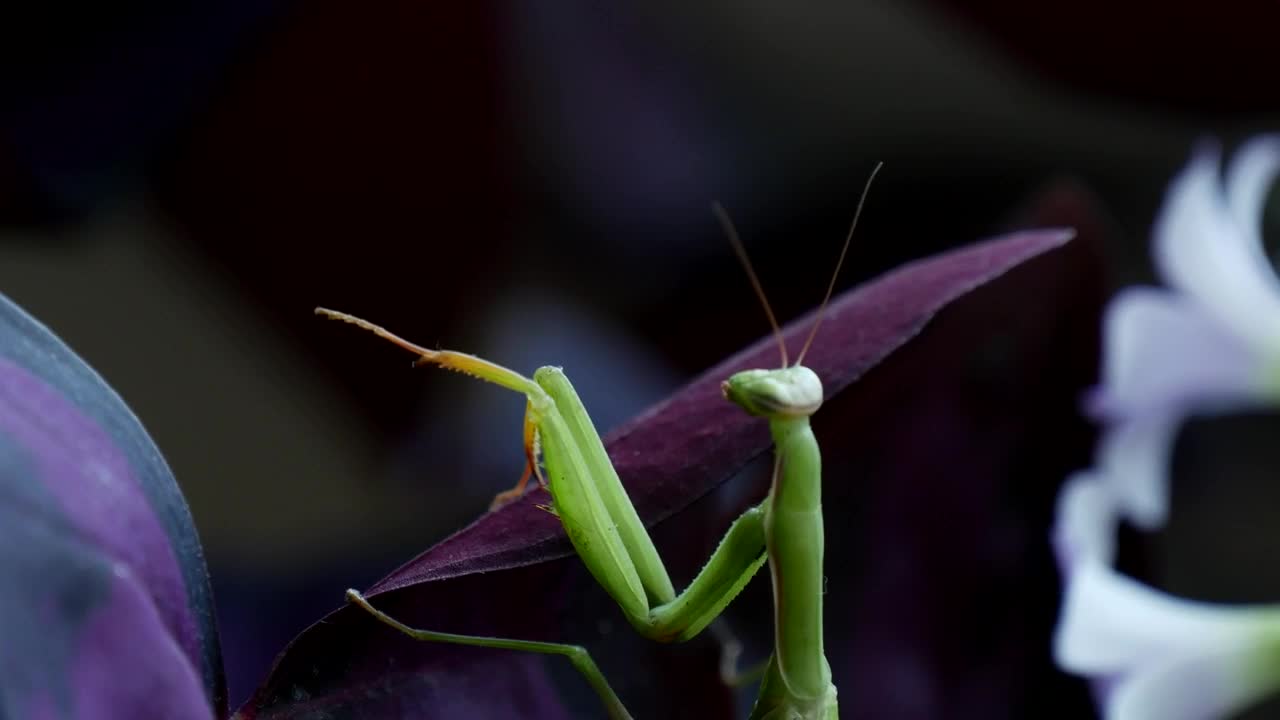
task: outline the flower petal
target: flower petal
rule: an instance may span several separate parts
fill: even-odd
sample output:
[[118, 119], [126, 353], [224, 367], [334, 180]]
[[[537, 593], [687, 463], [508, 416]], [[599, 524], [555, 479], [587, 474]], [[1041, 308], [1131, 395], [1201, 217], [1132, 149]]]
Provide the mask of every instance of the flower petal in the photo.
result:
[[1136, 672], [1176, 656], [1218, 655], [1228, 652], [1241, 652], [1273, 643], [1280, 628], [1280, 606], [1222, 606], [1186, 600], [1155, 590], [1098, 563], [1085, 563], [1080, 566], [1068, 586], [1060, 622], [1054, 640], [1054, 656], [1063, 668], [1084, 675]]
[[1090, 412], [1101, 418], [1121, 418], [1173, 407], [1211, 406], [1256, 397], [1268, 390], [1267, 368], [1261, 355], [1227, 329], [1196, 302], [1184, 296], [1153, 288], [1133, 288], [1120, 292], [1108, 306], [1104, 319], [1103, 383], [1092, 398]]
[[1096, 473], [1087, 471], [1072, 475], [1059, 492], [1053, 536], [1053, 545], [1063, 574], [1067, 575], [1082, 562], [1093, 561], [1109, 566], [1114, 556], [1114, 538], [1116, 515], [1113, 498]]
[[1227, 650], [1223, 652], [1173, 657], [1146, 667], [1115, 685], [1106, 706], [1106, 717], [1112, 720], [1196, 720], [1232, 716], [1276, 690], [1280, 677], [1259, 671], [1258, 648]]
[[1185, 296], [1153, 288], [1133, 288], [1121, 292], [1109, 305], [1104, 319], [1103, 382], [1087, 400], [1087, 412], [1109, 423], [1098, 444], [1098, 462], [1103, 471], [1103, 481], [1112, 489], [1126, 516], [1144, 529], [1160, 527], [1167, 517], [1169, 459], [1177, 427], [1187, 415], [1213, 413], [1267, 402], [1277, 385], [1270, 381], [1266, 357], [1230, 331], [1200, 305]]
[[1171, 447], [1179, 424], [1184, 417], [1180, 414], [1152, 412], [1116, 423], [1104, 431], [1099, 440], [1097, 454], [1103, 480], [1110, 491], [1124, 516], [1143, 529], [1154, 529], [1163, 525], [1167, 518], [1169, 501], [1168, 477]]
[[1228, 166], [1226, 176], [1226, 193], [1227, 201], [1238, 228], [1248, 234], [1247, 239], [1262, 250], [1262, 217], [1268, 192], [1280, 168], [1280, 135], [1266, 135], [1249, 140], [1237, 150]]
[[[1172, 183], [1154, 230], [1154, 253], [1157, 266], [1167, 283], [1191, 295], [1202, 304], [1221, 322], [1250, 343], [1270, 353], [1280, 351], [1280, 282], [1252, 232], [1241, 226], [1228, 207], [1219, 176], [1219, 157], [1216, 147], [1206, 146], [1197, 151], [1190, 164]], [[1268, 174], [1252, 171], [1252, 162], [1262, 162], [1263, 156], [1245, 156], [1234, 190], [1241, 208], [1258, 204], [1250, 198], [1262, 191], [1260, 183]]]

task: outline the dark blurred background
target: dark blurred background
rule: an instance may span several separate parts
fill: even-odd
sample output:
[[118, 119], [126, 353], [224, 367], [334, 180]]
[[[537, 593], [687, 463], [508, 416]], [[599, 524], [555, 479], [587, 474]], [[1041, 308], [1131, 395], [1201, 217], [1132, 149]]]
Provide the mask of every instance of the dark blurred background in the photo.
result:
[[708, 206], [719, 199], [735, 218], [779, 315], [785, 319], [818, 302], [863, 183], [876, 161], [884, 161], [841, 281], [842, 288], [911, 259], [998, 233], [1047, 188], [1070, 194], [1103, 229], [1114, 284], [1150, 279], [1146, 233], [1168, 180], [1204, 133], [1231, 142], [1274, 123], [1273, 7], [1224, 3], [1188, 10], [1165, 4], [965, 2], [461, 3], [231, 0], [197, 5], [136, 1], [91, 6], [56, 1], [0, 14], [0, 289], [52, 327], [126, 398], [165, 453], [187, 495], [207, 552], [218, 598], [233, 707], [258, 683], [276, 651], [308, 622], [340, 603], [343, 588], [365, 584], [472, 518], [519, 475], [521, 398], [441, 372], [411, 371], [405, 353], [310, 313], [321, 304], [360, 314], [422, 344], [466, 349], [527, 372], [541, 364], [563, 364], [604, 432], [767, 329]]

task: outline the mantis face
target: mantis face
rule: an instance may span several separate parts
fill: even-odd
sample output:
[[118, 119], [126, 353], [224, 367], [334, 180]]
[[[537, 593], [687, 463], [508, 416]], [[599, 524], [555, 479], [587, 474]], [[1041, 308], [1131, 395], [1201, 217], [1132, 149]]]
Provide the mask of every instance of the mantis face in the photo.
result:
[[807, 367], [797, 365], [778, 369], [757, 369], [738, 372], [722, 383], [721, 388], [724, 397], [738, 405], [751, 415], [772, 418], [797, 418], [812, 415], [820, 406], [823, 400], [823, 390], [821, 382], [817, 375]]

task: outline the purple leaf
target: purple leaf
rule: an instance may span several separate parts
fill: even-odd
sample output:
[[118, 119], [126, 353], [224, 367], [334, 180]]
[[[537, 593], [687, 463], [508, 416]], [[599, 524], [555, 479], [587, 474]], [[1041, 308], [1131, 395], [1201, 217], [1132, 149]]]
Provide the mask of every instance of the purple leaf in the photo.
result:
[[[1088, 430], [1075, 412], [1076, 394], [1092, 380], [1101, 290], [1094, 253], [1061, 230], [1020, 233], [914, 263], [838, 297], [805, 364], [821, 375], [828, 399], [813, 421], [825, 452], [829, 648], [847, 716], [929, 717], [952, 688], [928, 687], [980, 637], [987, 612], [1013, 612], [1016, 621], [976, 654], [966, 679], [1008, 669], [1009, 660], [1028, 664], [1025, 636], [1015, 648], [1006, 636], [1042, 624], [1030, 654], [1047, 648], [1053, 613], [1053, 568], [1046, 537], [1053, 490], [1067, 470], [1086, 459]], [[433, 629], [586, 644], [636, 717], [731, 717], [733, 699], [717, 678], [718, 647], [708, 634], [676, 649], [638, 639], [581, 567], [555, 518], [536, 508], [548, 495], [537, 489], [518, 502], [487, 515], [393, 572], [369, 590], [374, 603], [404, 621]], [[237, 715], [244, 720], [312, 717], [596, 717], [601, 712], [584, 684], [560, 659], [412, 642], [350, 607], [339, 609], [301, 634], [282, 654], [269, 678]], [[646, 523], [679, 583], [691, 577], [733, 515], [762, 496], [763, 485], [744, 479], [707, 494], [771, 447], [765, 424], [721, 399], [718, 384], [738, 368], [777, 366], [777, 348], [768, 337], [700, 377], [606, 438], [610, 455]], [[735, 603], [727, 623], [760, 658], [769, 650], [768, 582], [759, 580]], [[1018, 686], [1040, 668], [1032, 656], [1029, 669], [1011, 672], [996, 695], [949, 708], [954, 713], [1017, 708]], [[988, 582], [1014, 583], [1025, 570], [1046, 594], [1033, 606], [1020, 591]], [[787, 342], [794, 351], [809, 329], [809, 317], [788, 326]], [[1003, 494], [1009, 490], [1037, 499], [1024, 518]], [[888, 640], [899, 634], [906, 640], [901, 650]], [[877, 668], [877, 652], [892, 661]]]
[[0, 639], [0, 717], [78, 719], [154, 717], [196, 719], [225, 713], [225, 689], [206, 568], [188, 508], [167, 465], [135, 416], [93, 370], [43, 326], [0, 295]]

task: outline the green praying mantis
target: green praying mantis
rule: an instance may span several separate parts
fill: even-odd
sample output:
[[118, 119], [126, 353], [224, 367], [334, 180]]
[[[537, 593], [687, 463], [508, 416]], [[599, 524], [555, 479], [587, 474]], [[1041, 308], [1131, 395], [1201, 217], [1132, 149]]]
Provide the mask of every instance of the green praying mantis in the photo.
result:
[[[731, 221], [718, 205], [715, 209], [763, 307], [780, 348], [781, 368], [738, 371], [721, 384], [723, 396], [751, 415], [767, 419], [776, 451], [770, 490], [764, 500], [737, 518], [694, 580], [677, 595], [663, 562], [631, 502], [578, 395], [560, 367], [539, 367], [531, 378], [468, 353], [421, 348], [367, 321], [339, 312], [317, 307], [317, 314], [355, 324], [419, 356], [414, 365], [429, 364], [457, 371], [520, 393], [527, 399], [523, 430], [526, 468], [516, 486], [494, 498], [496, 506], [522, 495], [532, 475], [551, 493], [553, 506], [575, 550], [596, 580], [618, 605], [629, 622], [642, 636], [661, 642], [686, 641], [699, 633], [722, 612], [767, 561], [770, 569], [774, 600], [774, 645], [751, 716], [752, 720], [834, 720], [838, 717], [837, 692], [823, 648], [824, 533], [821, 506], [821, 454], [808, 420], [825, 399], [819, 376], [801, 363], [819, 328], [878, 164], [867, 181], [823, 300], [809, 334], [794, 364], [790, 364], [781, 331]], [[588, 681], [614, 720], [631, 717], [586, 649], [577, 645], [455, 634], [412, 628], [373, 607], [363, 595], [352, 588], [346, 597], [382, 622], [418, 640], [565, 656]]]

